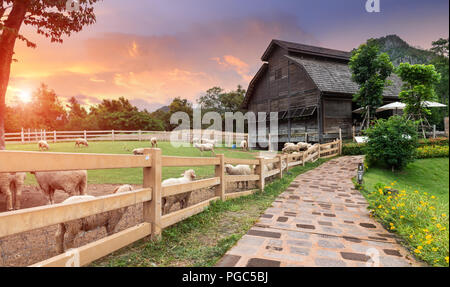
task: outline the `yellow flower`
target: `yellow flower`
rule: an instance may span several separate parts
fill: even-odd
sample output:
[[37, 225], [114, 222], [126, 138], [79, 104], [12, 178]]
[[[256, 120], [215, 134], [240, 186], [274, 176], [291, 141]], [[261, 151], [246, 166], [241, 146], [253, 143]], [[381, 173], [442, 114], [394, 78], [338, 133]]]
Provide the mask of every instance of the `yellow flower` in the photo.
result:
[[436, 221], [438, 219], [436, 217], [432, 217], [432, 220]]
[[433, 195], [433, 196], [430, 197], [433, 199], [437, 198]]
[[413, 237], [412, 233], [409, 237], [412, 239]]
[[415, 249], [414, 251], [416, 254], [420, 254], [421, 252], [419, 249]]
[[420, 192], [416, 190], [414, 191], [416, 194]]
[[439, 249], [434, 247], [433, 247], [432, 250], [434, 252], [435, 252]]
[[423, 209], [420, 207], [416, 208], [420, 211]]
[[424, 232], [428, 233], [430, 231], [427, 229], [423, 229]]
[[422, 246], [418, 246], [417, 249], [422, 250], [424, 248]]
[[440, 216], [444, 217], [448, 216], [444, 213]]
[[432, 238], [432, 235], [427, 235], [426, 238], [428, 240]]
[[402, 215], [399, 217], [402, 219], [405, 217]]
[[390, 230], [391, 228], [391, 230], [395, 230], [395, 226], [391, 226]]
[[448, 256], [446, 257], [445, 258], [446, 263], [449, 263], [449, 257]]
[[396, 210], [396, 206], [395, 208], [393, 205], [392, 210]]

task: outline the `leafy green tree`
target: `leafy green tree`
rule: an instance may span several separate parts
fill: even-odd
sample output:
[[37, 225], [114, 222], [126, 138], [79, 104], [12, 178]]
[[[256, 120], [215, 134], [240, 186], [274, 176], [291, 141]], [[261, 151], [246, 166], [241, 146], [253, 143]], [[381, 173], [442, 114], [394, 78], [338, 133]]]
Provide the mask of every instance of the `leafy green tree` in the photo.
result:
[[229, 92], [225, 92], [222, 88], [218, 87], [214, 87], [206, 91], [206, 94], [200, 97], [197, 102], [201, 105], [203, 112], [216, 111], [224, 117], [225, 112], [234, 112], [241, 111], [241, 105], [245, 96], [246, 91], [238, 84], [237, 89]]
[[374, 39], [369, 39], [367, 43], [363, 44], [357, 49], [352, 52], [352, 56], [349, 63], [349, 66], [352, 72], [352, 78], [359, 86], [359, 91], [354, 96], [353, 100], [359, 104], [364, 110], [363, 115], [366, 116], [368, 115], [369, 121], [374, 117], [376, 109], [383, 104], [383, 92], [386, 85], [389, 84], [388, 78], [391, 74], [394, 68], [393, 64], [391, 62], [388, 54], [380, 52], [380, 49], [377, 43]]
[[35, 47], [36, 45], [19, 32], [23, 24], [35, 29], [36, 33], [44, 36], [54, 42], [61, 43], [63, 36], [69, 36], [74, 32], [78, 32], [82, 30], [84, 26], [95, 23], [96, 18], [94, 13], [93, 4], [100, 0], [76, 0], [79, 4], [79, 9], [73, 9], [73, 11], [66, 11], [67, 0], [2, 0], [0, 3], [0, 105], [0, 150], [4, 149], [5, 145], [4, 138], [4, 120], [6, 107], [5, 98], [10, 76], [11, 66], [13, 59], [15, 43], [17, 39], [25, 42], [28, 47]]
[[426, 65], [420, 64], [412, 65], [408, 63], [401, 63], [396, 70], [396, 72], [402, 80], [404, 84], [403, 85], [402, 90], [399, 95], [400, 99], [406, 104], [405, 113], [411, 118], [418, 120], [422, 120], [425, 116], [431, 114], [428, 108], [424, 105], [424, 101], [433, 101], [435, 98], [434, 86], [440, 81], [440, 74], [436, 72], [434, 65]]
[[170, 118], [174, 113], [179, 112], [183, 112], [188, 114], [190, 119], [191, 125], [191, 129], [193, 125], [193, 112], [192, 103], [191, 103], [186, 99], [182, 99], [178, 97], [176, 97], [169, 106], [169, 111], [167, 115], [169, 130], [173, 130], [178, 126], [176, 125], [171, 125], [170, 122]]
[[436, 125], [438, 129], [443, 130], [444, 128], [444, 123], [443, 121], [444, 117], [448, 116], [449, 108], [449, 43], [449, 39], [442, 39], [432, 42], [432, 46], [431, 51], [433, 51], [436, 55], [431, 62], [435, 67], [437, 72], [441, 75], [441, 79], [439, 83], [435, 85], [435, 89], [436, 95], [440, 102], [448, 106], [447, 107], [438, 109], [433, 109], [430, 117], [429, 118], [430, 123]]
[[374, 124], [365, 131], [365, 135], [368, 136], [368, 141], [364, 149], [369, 165], [380, 164], [393, 169], [401, 169], [414, 159], [416, 149], [418, 145], [418, 141], [417, 126], [416, 122], [410, 121], [405, 121], [403, 117], [398, 116], [394, 116], [387, 119], [380, 119], [375, 121]]

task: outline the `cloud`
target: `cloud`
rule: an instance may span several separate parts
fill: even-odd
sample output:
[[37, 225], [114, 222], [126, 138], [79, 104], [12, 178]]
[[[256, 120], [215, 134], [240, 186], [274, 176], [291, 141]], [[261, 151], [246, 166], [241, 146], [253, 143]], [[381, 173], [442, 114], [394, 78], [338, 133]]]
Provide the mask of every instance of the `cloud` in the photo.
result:
[[[288, 15], [278, 15], [269, 19], [254, 17], [231, 20], [217, 20], [188, 26], [184, 31], [169, 35], [147, 35], [128, 33], [89, 33], [87, 37], [70, 39], [60, 46], [51, 45], [46, 42], [39, 42], [36, 50], [26, 49], [20, 43], [16, 52], [21, 62], [13, 65], [11, 84], [15, 89], [36, 89], [41, 82], [45, 83], [64, 99], [77, 95], [87, 105], [106, 99], [115, 99], [122, 96], [144, 108], [153, 108], [168, 104], [176, 96], [194, 101], [208, 89], [214, 86], [220, 86], [225, 89], [234, 89], [239, 84], [245, 87], [261, 65], [260, 57], [272, 38], [278, 38], [306, 43], [315, 44], [315, 39], [303, 31], [299, 26], [296, 17]], [[13, 95], [11, 88], [6, 96], [11, 99]]]

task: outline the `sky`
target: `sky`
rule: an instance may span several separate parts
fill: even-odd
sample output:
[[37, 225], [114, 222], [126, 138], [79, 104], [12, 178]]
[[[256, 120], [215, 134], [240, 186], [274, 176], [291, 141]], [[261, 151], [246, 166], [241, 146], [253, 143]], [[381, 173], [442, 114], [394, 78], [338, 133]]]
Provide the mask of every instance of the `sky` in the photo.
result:
[[396, 34], [413, 46], [429, 49], [432, 41], [449, 36], [449, 0], [380, 0], [380, 13], [370, 13], [366, 11], [366, 0], [164, 0], [104, 0], [94, 5], [97, 21], [94, 25], [85, 27], [83, 31], [64, 39], [64, 44], [54, 44], [36, 33], [31, 27], [23, 26], [21, 32], [38, 45], [36, 49], [27, 48], [21, 41], [16, 43], [15, 56], [18, 62], [13, 63], [6, 99], [8, 105], [18, 105], [27, 100], [27, 96], [44, 83], [54, 90], [63, 102], [74, 96], [84, 105], [98, 104], [103, 99], [116, 99], [123, 96], [140, 108], [151, 111], [168, 104], [176, 97], [186, 98], [193, 102], [208, 89], [217, 86], [230, 90], [235, 89], [238, 84], [246, 87], [262, 63], [260, 59], [272, 38], [349, 51], [370, 38]]

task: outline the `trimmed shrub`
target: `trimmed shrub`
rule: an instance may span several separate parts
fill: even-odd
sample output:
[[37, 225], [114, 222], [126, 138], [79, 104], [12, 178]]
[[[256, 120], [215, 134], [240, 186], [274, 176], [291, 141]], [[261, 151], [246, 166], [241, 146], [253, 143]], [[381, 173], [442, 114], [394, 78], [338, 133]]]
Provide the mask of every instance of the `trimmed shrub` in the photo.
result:
[[348, 144], [344, 144], [342, 148], [342, 154], [345, 155], [362, 155], [364, 154], [364, 150], [365, 144], [349, 143]]
[[401, 169], [414, 160], [415, 152], [418, 145], [418, 138], [417, 127], [415, 123], [411, 121], [407, 121], [403, 118], [398, 116], [393, 116], [386, 120], [384, 119], [380, 119], [375, 121], [373, 126], [372, 126], [364, 132], [368, 138], [368, 141], [364, 149], [369, 166], [376, 163], [380, 163], [393, 169]]
[[438, 138], [432, 139], [434, 138], [426, 139], [420, 139], [419, 142], [419, 146], [448, 146], [449, 144], [449, 139], [444, 137], [440, 138]]

